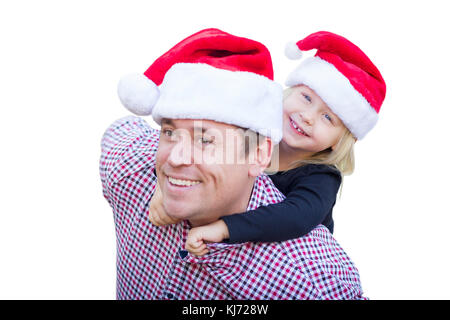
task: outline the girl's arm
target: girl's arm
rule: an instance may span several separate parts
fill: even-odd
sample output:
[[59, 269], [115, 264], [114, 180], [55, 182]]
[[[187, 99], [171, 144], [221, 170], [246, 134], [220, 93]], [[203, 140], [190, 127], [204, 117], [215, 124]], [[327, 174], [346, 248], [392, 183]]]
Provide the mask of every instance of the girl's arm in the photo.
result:
[[321, 171], [302, 176], [296, 177], [290, 185], [290, 190], [287, 190], [286, 198], [283, 202], [262, 207], [243, 213], [221, 217], [228, 229], [229, 238], [228, 243], [253, 242], [266, 242], [283, 241], [300, 237], [308, 233], [318, 225], [322, 223], [335, 204], [337, 194], [341, 181], [341, 176], [331, 171]]
[[287, 197], [283, 202], [262, 207], [247, 212], [225, 216], [211, 224], [191, 229], [186, 242], [186, 249], [195, 255], [203, 255], [208, 252], [205, 242], [220, 242], [228, 238], [227, 243], [256, 242], [266, 242], [283, 241], [300, 237], [308, 233], [318, 225], [322, 223], [334, 205], [341, 182], [341, 176], [335, 171], [322, 170], [305, 175], [295, 177], [285, 192]]

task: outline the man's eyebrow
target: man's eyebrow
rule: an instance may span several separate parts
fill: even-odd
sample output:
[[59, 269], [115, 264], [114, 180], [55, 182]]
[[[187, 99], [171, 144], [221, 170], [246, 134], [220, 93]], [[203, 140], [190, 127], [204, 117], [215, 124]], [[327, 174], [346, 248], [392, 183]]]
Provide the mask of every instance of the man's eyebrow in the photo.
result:
[[194, 126], [193, 129], [195, 131], [199, 130], [200, 128], [202, 133], [202, 134], [206, 132], [208, 129], [209, 128], [205, 128], [202, 126]]
[[[188, 127], [187, 130], [192, 131], [201, 130], [202, 133], [204, 133], [210, 128], [205, 128], [202, 121], [199, 121], [199, 123], [194, 122], [193, 127], [192, 125], [189, 129]], [[165, 125], [175, 127], [175, 125], [173, 121], [173, 119], [165, 118], [164, 117], [161, 121], [161, 125]]]
[[174, 124], [172, 120], [172, 119], [163, 118], [161, 121], [161, 125], [165, 125], [174, 126]]

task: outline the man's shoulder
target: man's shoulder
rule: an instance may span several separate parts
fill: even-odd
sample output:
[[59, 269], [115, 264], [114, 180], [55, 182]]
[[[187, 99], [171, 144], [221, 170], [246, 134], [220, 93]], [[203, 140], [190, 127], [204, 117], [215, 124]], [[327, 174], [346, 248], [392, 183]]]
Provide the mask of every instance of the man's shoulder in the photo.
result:
[[263, 206], [278, 203], [284, 200], [285, 196], [279, 191], [272, 181], [269, 176], [264, 173], [255, 178], [254, 186], [247, 210], [253, 210], [261, 206]]
[[114, 142], [123, 141], [132, 141], [136, 138], [143, 137], [147, 137], [157, 143], [159, 140], [159, 130], [153, 128], [143, 119], [139, 117], [133, 116], [127, 116], [119, 119], [113, 122], [106, 130], [103, 135], [101, 143], [103, 148], [107, 148], [113, 146]]
[[100, 170], [102, 181], [112, 184], [144, 167], [154, 166], [159, 140], [159, 130], [151, 128], [149, 124], [144, 119], [134, 116], [127, 116], [114, 121], [106, 130], [101, 140], [101, 149]]

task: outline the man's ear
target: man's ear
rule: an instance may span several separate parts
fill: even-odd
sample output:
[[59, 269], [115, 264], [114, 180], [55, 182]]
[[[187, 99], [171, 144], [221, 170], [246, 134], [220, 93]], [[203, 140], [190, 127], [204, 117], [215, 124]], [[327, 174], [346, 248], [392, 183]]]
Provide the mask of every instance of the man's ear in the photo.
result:
[[255, 149], [251, 152], [251, 156], [249, 155], [250, 166], [249, 169], [249, 176], [256, 177], [260, 175], [268, 167], [270, 163], [273, 150], [273, 143], [271, 139], [267, 137], [259, 135], [260, 140]]

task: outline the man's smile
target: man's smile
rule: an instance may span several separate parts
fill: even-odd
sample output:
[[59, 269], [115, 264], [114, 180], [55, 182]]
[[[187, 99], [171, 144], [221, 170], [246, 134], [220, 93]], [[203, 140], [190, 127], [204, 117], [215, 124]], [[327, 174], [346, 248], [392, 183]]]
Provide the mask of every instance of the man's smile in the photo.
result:
[[197, 185], [202, 182], [201, 181], [191, 180], [175, 178], [176, 177], [167, 176], [169, 183], [176, 186], [181, 187], [188, 187]]

